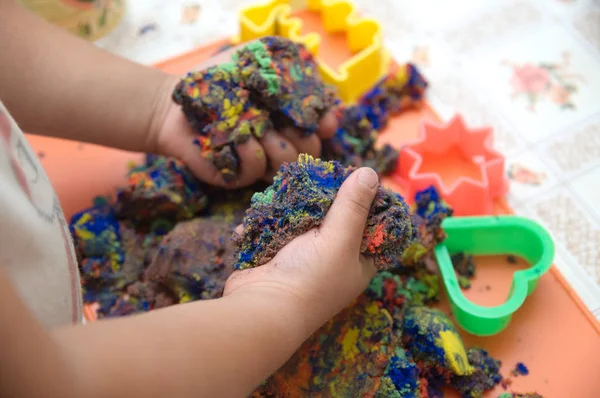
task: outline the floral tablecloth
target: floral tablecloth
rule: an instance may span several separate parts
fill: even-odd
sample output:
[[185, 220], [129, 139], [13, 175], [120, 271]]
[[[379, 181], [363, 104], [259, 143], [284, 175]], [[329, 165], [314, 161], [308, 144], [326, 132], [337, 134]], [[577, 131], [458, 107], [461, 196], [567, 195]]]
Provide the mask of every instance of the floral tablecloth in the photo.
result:
[[[445, 119], [460, 111], [472, 126], [489, 125], [495, 129], [495, 146], [507, 156], [507, 173], [512, 182], [508, 200], [517, 213], [536, 219], [546, 226], [554, 236], [557, 248], [556, 264], [595, 315], [600, 318], [600, 0], [464, 0], [460, 1], [428, 0], [357, 0], [356, 3], [363, 12], [376, 18], [382, 23], [387, 46], [397, 60], [416, 62], [431, 82], [430, 102]], [[237, 9], [253, 2], [245, 0], [129, 0], [126, 18], [116, 31], [98, 42], [101, 47], [139, 62], [151, 64], [237, 32]]]

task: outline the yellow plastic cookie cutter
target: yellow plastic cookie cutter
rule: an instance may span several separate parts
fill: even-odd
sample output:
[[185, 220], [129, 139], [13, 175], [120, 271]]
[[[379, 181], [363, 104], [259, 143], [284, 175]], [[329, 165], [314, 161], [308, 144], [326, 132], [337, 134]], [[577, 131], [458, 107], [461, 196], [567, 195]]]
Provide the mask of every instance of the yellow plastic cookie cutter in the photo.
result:
[[[359, 17], [352, 3], [346, 0], [272, 0], [265, 3], [248, 6], [241, 11], [239, 19], [240, 25], [240, 33], [233, 43], [241, 43], [271, 35], [276, 35], [288, 38], [293, 41], [304, 44], [315, 57], [321, 74], [325, 82], [337, 87], [340, 98], [347, 103], [354, 103], [388, 73], [390, 58], [389, 54], [382, 45], [382, 36], [380, 24], [375, 19]], [[319, 49], [321, 42], [321, 36], [314, 32], [303, 35], [301, 33], [303, 23], [300, 18], [291, 16], [293, 12], [301, 9], [306, 9], [320, 13], [325, 31], [329, 33], [345, 32], [349, 49], [354, 55], [346, 61], [336, 70], [325, 63], [319, 56]]]

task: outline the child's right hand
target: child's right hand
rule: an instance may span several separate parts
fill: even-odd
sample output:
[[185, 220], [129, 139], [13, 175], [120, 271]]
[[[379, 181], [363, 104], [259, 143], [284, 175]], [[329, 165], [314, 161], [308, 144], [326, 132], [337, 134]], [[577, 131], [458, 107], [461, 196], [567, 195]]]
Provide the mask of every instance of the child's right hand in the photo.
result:
[[360, 254], [360, 248], [368, 214], [378, 186], [378, 176], [372, 169], [362, 168], [351, 174], [341, 187], [335, 200], [322, 225], [296, 238], [287, 245], [267, 264], [254, 268], [234, 272], [227, 282], [224, 295], [247, 295], [248, 299], [257, 297], [288, 304], [292, 313], [297, 313], [299, 319], [303, 320], [309, 334], [315, 330], [354, 300], [368, 285], [375, 272], [373, 261]]
[[[189, 124], [179, 106], [170, 99], [172, 91], [179, 81], [179, 76], [170, 76], [168, 84], [163, 85], [165, 91], [158, 94], [161, 98], [155, 102], [158, 108], [155, 112], [161, 120], [155, 123], [156, 131], [151, 132], [150, 139], [154, 141], [153, 146], [160, 154], [178, 158], [183, 161], [200, 180], [212, 185], [232, 188], [247, 186], [261, 179], [270, 181], [283, 163], [296, 161], [300, 153], [307, 153], [315, 157], [321, 157], [321, 140], [331, 138], [337, 129], [337, 121], [332, 112], [323, 116], [316, 134], [306, 137], [294, 128], [287, 128], [282, 131], [269, 131], [259, 140], [253, 137], [247, 142], [235, 147], [240, 158], [241, 168], [236, 181], [232, 184], [227, 184], [212, 163], [201, 156], [198, 147], [192, 144], [196, 134]], [[194, 69], [199, 70], [230, 61], [232, 54], [240, 48], [234, 47], [216, 55]]]

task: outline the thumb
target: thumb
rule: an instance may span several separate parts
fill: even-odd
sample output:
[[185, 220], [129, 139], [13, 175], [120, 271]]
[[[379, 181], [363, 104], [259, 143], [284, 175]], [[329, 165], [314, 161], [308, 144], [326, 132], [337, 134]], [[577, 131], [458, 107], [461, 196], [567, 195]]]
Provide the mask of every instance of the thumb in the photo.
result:
[[333, 204], [326, 217], [321, 227], [326, 236], [336, 236], [335, 243], [345, 247], [360, 247], [368, 215], [379, 184], [379, 179], [377, 174], [374, 170], [365, 167], [354, 171], [346, 180], [342, 185]]

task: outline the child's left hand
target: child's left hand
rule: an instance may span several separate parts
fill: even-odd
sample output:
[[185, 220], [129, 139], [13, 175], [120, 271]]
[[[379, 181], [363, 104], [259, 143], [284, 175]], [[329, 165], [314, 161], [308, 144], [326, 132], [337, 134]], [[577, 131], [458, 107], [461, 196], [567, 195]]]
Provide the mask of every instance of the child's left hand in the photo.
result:
[[[287, 128], [280, 131], [269, 131], [260, 140], [253, 137], [247, 142], [236, 147], [241, 163], [239, 174], [233, 185], [225, 182], [221, 175], [211, 162], [201, 156], [198, 147], [192, 144], [197, 134], [188, 123], [180, 107], [171, 100], [171, 91], [180, 79], [176, 76], [172, 76], [169, 84], [165, 85], [165, 91], [159, 112], [162, 122], [156, 135], [156, 148], [160, 154], [176, 157], [183, 161], [199, 179], [211, 185], [227, 187], [237, 187], [246, 186], [262, 179], [270, 181], [282, 163], [296, 161], [299, 153], [307, 153], [318, 158], [321, 153], [321, 140], [332, 137], [337, 128], [337, 122], [335, 116], [331, 113], [326, 114], [322, 119], [317, 134], [305, 137], [293, 128]], [[232, 48], [214, 56], [195, 69], [202, 69], [229, 61], [236, 48]], [[168, 101], [163, 100], [168, 97]]]

